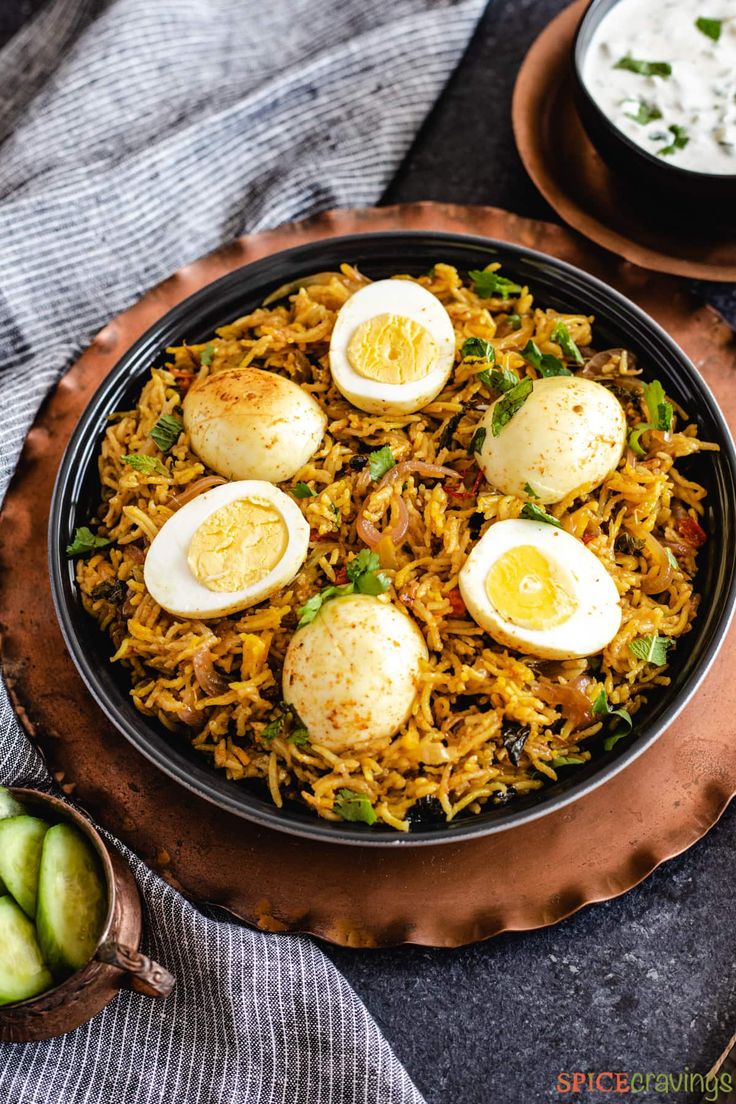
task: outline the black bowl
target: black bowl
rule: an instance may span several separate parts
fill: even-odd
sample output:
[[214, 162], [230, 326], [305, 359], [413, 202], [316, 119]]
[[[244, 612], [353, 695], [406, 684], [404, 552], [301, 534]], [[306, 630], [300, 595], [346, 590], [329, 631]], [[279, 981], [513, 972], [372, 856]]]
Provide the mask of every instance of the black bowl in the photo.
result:
[[[520, 246], [460, 234], [399, 232], [348, 236], [293, 248], [243, 267], [206, 287], [165, 315], [124, 355], [99, 388], [80, 419], [64, 454], [54, 489], [49, 522], [49, 556], [52, 591], [61, 628], [73, 660], [92, 695], [119, 731], [160, 769], [202, 797], [249, 820], [301, 836], [342, 843], [402, 846], [445, 842], [503, 830], [545, 814], [585, 794], [611, 777], [644, 751], [677, 716], [705, 676], [728, 626], [736, 594], [736, 456], [730, 434], [715, 400], [693, 365], [665, 331], [630, 301], [600, 281], [563, 262]], [[464, 272], [500, 260], [505, 274], [530, 286], [538, 301], [549, 308], [596, 315], [596, 343], [599, 348], [626, 346], [637, 354], [647, 376], [657, 376], [697, 422], [701, 435], [720, 444], [721, 452], [694, 456], [683, 462], [689, 474], [708, 487], [706, 526], [715, 537], [702, 550], [698, 585], [703, 597], [698, 618], [685, 646], [673, 655], [671, 688], [656, 695], [637, 717], [634, 736], [605, 753], [599, 740], [593, 760], [581, 768], [567, 768], [567, 777], [536, 794], [451, 823], [418, 823], [409, 835], [386, 828], [323, 821], [297, 803], [276, 810], [261, 784], [229, 782], [181, 739], [137, 711], [130, 700], [127, 671], [109, 663], [110, 643], [83, 608], [74, 577], [74, 565], [63, 552], [76, 526], [87, 523], [100, 498], [96, 456], [108, 413], [131, 406], [151, 365], [163, 360], [165, 347], [182, 341], [203, 342], [215, 328], [254, 308], [269, 292], [300, 275], [333, 268], [348, 260], [373, 278], [398, 273], [420, 274], [437, 261], [449, 262]]]
[[[621, 131], [604, 113], [587, 90], [582, 76], [583, 62], [593, 35], [602, 20], [619, 0], [591, 0], [578, 26], [573, 45], [572, 66], [576, 106], [587, 135], [604, 160], [626, 185], [633, 201], [638, 205], [656, 204], [658, 216], [668, 211], [675, 216], [687, 209], [689, 227], [695, 219], [700, 224], [714, 224], [725, 219], [732, 222], [734, 203], [736, 199], [736, 174], [709, 174], [683, 168], [640, 147]], [[702, 200], [722, 205], [717, 207], [694, 208], [688, 205], [691, 200]], [[677, 227], [682, 234], [682, 223]]]

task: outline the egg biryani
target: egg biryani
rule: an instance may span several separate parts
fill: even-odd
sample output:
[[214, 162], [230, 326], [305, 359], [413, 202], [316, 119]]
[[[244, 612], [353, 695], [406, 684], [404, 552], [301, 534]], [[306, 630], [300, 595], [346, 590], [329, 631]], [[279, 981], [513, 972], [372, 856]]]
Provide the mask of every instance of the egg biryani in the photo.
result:
[[70, 546], [85, 607], [112, 640], [112, 662], [126, 666], [136, 707], [203, 754], [232, 781], [263, 780], [276, 806], [296, 799], [327, 820], [379, 821], [397, 830], [474, 814], [536, 791], [628, 738], [647, 696], [668, 684], [667, 659], [691, 626], [699, 603], [693, 588], [705, 493], [683, 470], [683, 458], [705, 448], [688, 416], [625, 348], [595, 351], [591, 317], [536, 307], [528, 289], [501, 275], [496, 264], [466, 275], [438, 262], [428, 274], [370, 281], [350, 264], [279, 289], [254, 311], [219, 329], [208, 342], [169, 348], [166, 365], [153, 367], [134, 408], [111, 415], [99, 456], [102, 504]]

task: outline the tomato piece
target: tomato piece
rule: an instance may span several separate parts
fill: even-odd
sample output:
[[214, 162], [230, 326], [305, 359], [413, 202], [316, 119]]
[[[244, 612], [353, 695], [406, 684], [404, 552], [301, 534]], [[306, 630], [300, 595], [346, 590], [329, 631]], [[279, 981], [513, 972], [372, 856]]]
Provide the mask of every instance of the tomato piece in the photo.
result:
[[688, 515], [684, 515], [677, 518], [674, 526], [683, 539], [694, 548], [700, 548], [705, 544], [708, 538], [707, 534], [697, 521]]
[[459, 588], [454, 588], [447, 594], [447, 598], [450, 604], [452, 614], [456, 617], [464, 617], [467, 612], [466, 607], [461, 595]]
[[336, 570], [335, 575], [335, 585], [345, 585], [348, 581], [347, 569], [344, 565]]

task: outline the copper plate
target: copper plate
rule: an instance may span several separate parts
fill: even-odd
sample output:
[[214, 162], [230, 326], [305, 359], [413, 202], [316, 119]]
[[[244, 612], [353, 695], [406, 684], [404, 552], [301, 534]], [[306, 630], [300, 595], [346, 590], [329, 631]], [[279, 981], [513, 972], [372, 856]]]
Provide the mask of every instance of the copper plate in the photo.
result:
[[512, 120], [517, 149], [530, 177], [553, 208], [571, 226], [595, 242], [641, 266], [661, 272], [709, 280], [736, 282], [736, 235], [720, 226], [710, 236], [682, 223], [675, 227], [658, 221], [655, 210], [645, 216], [634, 208], [616, 176], [608, 169], [584, 133], [574, 104], [571, 74], [571, 52], [576, 28], [587, 6], [587, 0], [576, 0], [547, 25], [529, 50], [519, 72], [513, 95]]
[[257, 827], [205, 804], [159, 773], [118, 736], [89, 697], [64, 648], [52, 608], [46, 569], [46, 520], [53, 477], [74, 422], [103, 375], [146, 328], [181, 299], [235, 267], [285, 247], [333, 235], [378, 230], [442, 230], [484, 234], [540, 249], [587, 269], [634, 298], [676, 337], [706, 376], [732, 425], [736, 424], [734, 335], [713, 311], [696, 307], [679, 281], [652, 276], [548, 223], [530, 221], [497, 209], [420, 204], [390, 208], [335, 212], [248, 237], [181, 270], [104, 328], [44, 406], [29, 437], [0, 519], [0, 623], [5, 671], [19, 715], [61, 781], [88, 810], [189, 896], [218, 903], [265, 930], [306, 932], [345, 946], [388, 946], [404, 942], [455, 947], [503, 932], [551, 925], [586, 904], [625, 892], [662, 862], [697, 841], [717, 819], [736, 790], [736, 765], [729, 719], [736, 709], [736, 651], [726, 643], [697, 697], [653, 747], [612, 780], [574, 804], [513, 831], [440, 847], [373, 850], [307, 841]]

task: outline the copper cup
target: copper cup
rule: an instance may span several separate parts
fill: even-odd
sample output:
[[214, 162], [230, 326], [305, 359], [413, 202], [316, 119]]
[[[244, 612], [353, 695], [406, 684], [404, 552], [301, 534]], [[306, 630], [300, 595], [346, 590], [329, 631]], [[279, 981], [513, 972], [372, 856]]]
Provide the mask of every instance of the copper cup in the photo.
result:
[[63, 821], [74, 825], [85, 835], [97, 854], [106, 884], [108, 906], [105, 920], [94, 955], [86, 965], [61, 983], [31, 999], [0, 1007], [0, 1042], [37, 1041], [62, 1035], [88, 1021], [110, 1002], [120, 989], [127, 987], [150, 997], [167, 997], [175, 986], [174, 978], [168, 971], [138, 951], [142, 926], [141, 902], [137, 887], [128, 865], [117, 852], [108, 848], [99, 833], [84, 815], [57, 798], [30, 789], [11, 788], [11, 792], [29, 813], [57, 823]]

